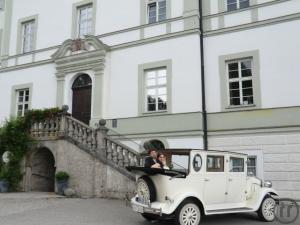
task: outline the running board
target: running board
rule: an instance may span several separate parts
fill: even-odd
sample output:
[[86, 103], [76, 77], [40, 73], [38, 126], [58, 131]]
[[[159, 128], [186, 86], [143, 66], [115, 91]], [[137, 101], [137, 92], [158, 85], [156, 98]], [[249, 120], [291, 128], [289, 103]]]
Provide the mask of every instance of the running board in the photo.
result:
[[239, 208], [234, 208], [226, 209], [210, 210], [206, 210], [206, 215], [218, 214], [222, 214], [237, 213], [247, 212], [251, 212], [255, 211], [251, 208], [246, 207], [243, 207]]

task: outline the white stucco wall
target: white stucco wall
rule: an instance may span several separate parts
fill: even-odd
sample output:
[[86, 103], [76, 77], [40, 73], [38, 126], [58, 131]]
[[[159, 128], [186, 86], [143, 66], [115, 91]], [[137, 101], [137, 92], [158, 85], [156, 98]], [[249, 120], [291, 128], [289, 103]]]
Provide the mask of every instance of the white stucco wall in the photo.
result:
[[21, 85], [31, 83], [33, 84], [32, 95], [32, 109], [40, 109], [44, 108], [55, 107], [56, 103], [56, 83], [55, 70], [54, 65], [49, 64], [46, 65], [20, 70], [3, 73], [0, 73], [0, 100], [1, 104], [0, 111], [0, 121], [2, 121], [10, 116], [11, 104], [12, 86], [17, 85]]
[[144, 45], [116, 51], [111, 52], [110, 76], [106, 76], [106, 83], [110, 88], [107, 96], [109, 104], [107, 112], [107, 118], [121, 118], [138, 116], [138, 65], [148, 63], [172, 59], [172, 106], [171, 111], [174, 113], [201, 111], [201, 95], [200, 58], [199, 46], [199, 39], [198, 35], [191, 35], [189, 36], [167, 40]]
[[220, 35], [208, 37], [204, 40], [206, 48], [205, 51], [206, 73], [207, 106], [208, 112], [216, 112], [221, 111], [220, 77], [219, 68], [219, 56], [232, 54], [255, 50], [259, 50], [259, 56], [260, 72], [259, 76], [261, 89], [261, 96], [262, 108], [283, 107], [299, 105], [299, 101], [300, 89], [297, 87], [300, 82], [300, 77], [296, 75], [298, 60], [300, 57], [300, 41], [299, 43], [300, 35], [299, 31], [295, 27], [300, 27], [300, 21], [298, 20], [264, 27]]

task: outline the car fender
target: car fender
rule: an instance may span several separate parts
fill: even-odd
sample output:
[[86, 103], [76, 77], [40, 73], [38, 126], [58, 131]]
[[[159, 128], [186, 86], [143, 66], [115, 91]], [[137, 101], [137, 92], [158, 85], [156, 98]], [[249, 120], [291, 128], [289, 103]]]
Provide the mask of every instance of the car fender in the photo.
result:
[[175, 211], [184, 200], [188, 198], [196, 198], [199, 202], [200, 200], [205, 212], [205, 207], [201, 198], [202, 197], [198, 195], [200, 194], [194, 193], [188, 193], [184, 194], [176, 195], [176, 196], [169, 200], [170, 201], [169, 206], [168, 213], [166, 214], [171, 214], [175, 212]]
[[262, 187], [260, 191], [259, 191], [257, 195], [257, 199], [256, 203], [253, 208], [254, 208], [255, 212], [256, 211], [260, 208], [262, 202], [267, 195], [269, 195], [273, 197], [277, 196], [278, 198], [279, 196], [279, 195], [277, 191], [276, 191], [272, 188], [270, 188]]

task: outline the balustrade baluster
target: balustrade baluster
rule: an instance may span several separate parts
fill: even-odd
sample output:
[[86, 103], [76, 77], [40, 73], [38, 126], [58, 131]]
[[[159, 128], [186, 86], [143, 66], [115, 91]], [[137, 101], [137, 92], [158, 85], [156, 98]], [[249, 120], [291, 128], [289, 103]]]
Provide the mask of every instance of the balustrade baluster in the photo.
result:
[[73, 120], [72, 124], [73, 122], [74, 132], [74, 137], [73, 137], [76, 141], [78, 139], [78, 135], [79, 129], [78, 131], [78, 126]]
[[129, 159], [129, 151], [126, 149], [124, 149], [124, 167], [125, 167], [129, 166], [130, 162]]
[[60, 118], [58, 117], [56, 117], [54, 121], [55, 122], [54, 127], [54, 134], [56, 137], [59, 136], [60, 126]]
[[86, 127], [82, 127], [81, 131], [82, 129], [82, 141], [81, 141], [84, 146], [86, 146], [87, 142], [86, 138], [87, 140], [87, 128]]
[[87, 128], [87, 132], [86, 135], [87, 135], [86, 139], [86, 143], [87, 147], [91, 150], [93, 150], [92, 147], [92, 137], [91, 139], [92, 134], [92, 130], [88, 130]]
[[113, 144], [113, 149], [112, 147], [113, 153], [112, 151], [113, 162], [117, 163], [118, 159], [118, 154], [117, 149], [118, 151], [118, 146], [115, 144]]
[[97, 147], [96, 137], [96, 133], [97, 132], [93, 131], [92, 130], [91, 139], [92, 150], [95, 151]]
[[120, 145], [118, 148], [118, 165], [121, 167], [123, 167], [124, 163], [123, 149]]
[[106, 149], [107, 153], [106, 156], [108, 160], [112, 160], [112, 151], [113, 153], [112, 146], [112, 142], [110, 140], [106, 139], [106, 145], [107, 151]]

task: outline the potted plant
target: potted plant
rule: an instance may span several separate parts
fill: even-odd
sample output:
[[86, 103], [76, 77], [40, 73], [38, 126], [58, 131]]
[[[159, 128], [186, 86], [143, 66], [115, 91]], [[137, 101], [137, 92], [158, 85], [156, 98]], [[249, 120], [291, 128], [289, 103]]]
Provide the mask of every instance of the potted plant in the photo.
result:
[[8, 192], [9, 184], [8, 180], [9, 176], [7, 170], [4, 168], [0, 168], [0, 193], [3, 193]]
[[68, 188], [68, 186], [69, 174], [67, 172], [63, 171], [58, 171], [60, 172], [57, 172], [55, 176], [57, 185], [57, 190], [58, 194], [62, 195], [64, 194], [64, 190]]

